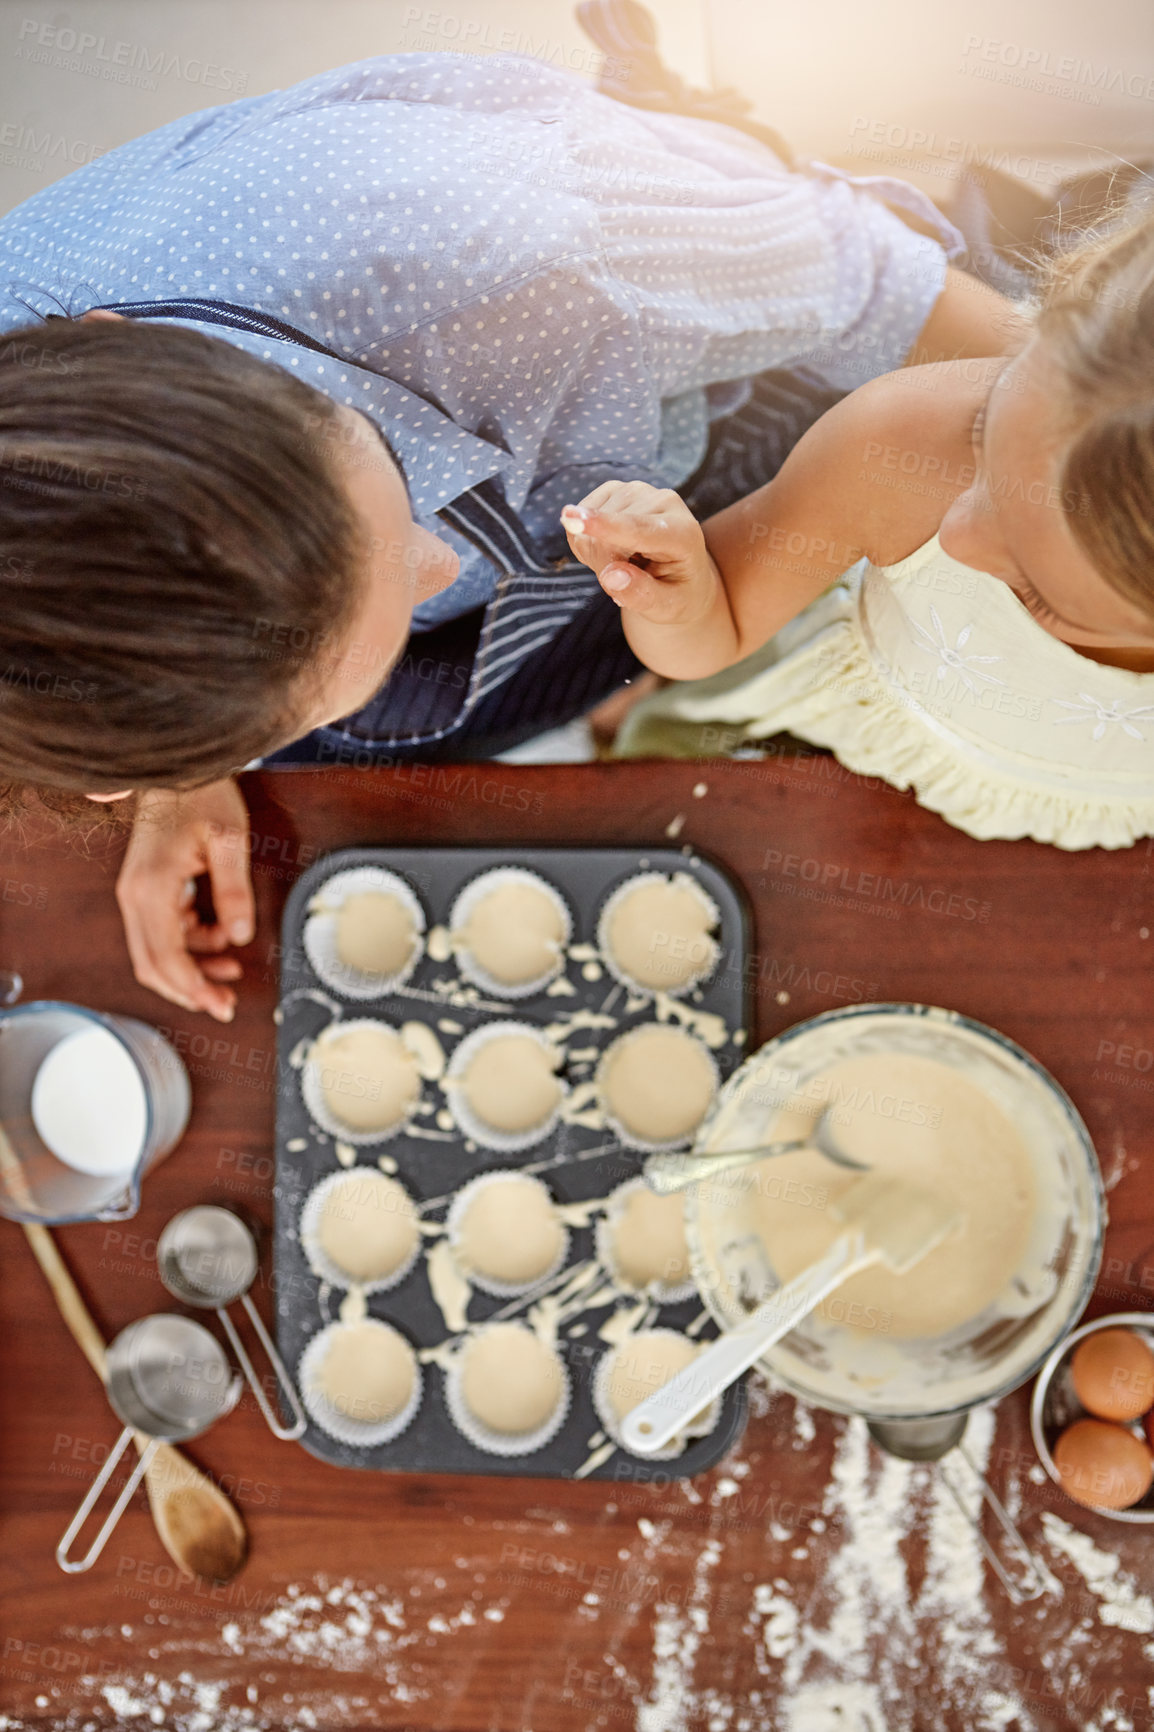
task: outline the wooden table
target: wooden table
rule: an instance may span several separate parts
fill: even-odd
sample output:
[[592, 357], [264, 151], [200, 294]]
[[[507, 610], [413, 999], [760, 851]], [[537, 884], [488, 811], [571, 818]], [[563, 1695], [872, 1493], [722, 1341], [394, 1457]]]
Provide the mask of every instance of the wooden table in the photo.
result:
[[[617, 1485], [343, 1473], [269, 1437], [251, 1401], [188, 1450], [230, 1488], [251, 1530], [251, 1561], [227, 1588], [175, 1579], [140, 1495], [90, 1576], [64, 1578], [52, 1550], [117, 1425], [55, 1310], [18, 1227], [0, 1223], [4, 1424], [0, 1444], [4, 1536], [1, 1701], [4, 1727], [377, 1728], [474, 1732], [571, 1732], [591, 1728], [902, 1732], [1147, 1726], [1151, 1608], [1126, 1583], [1150, 1584], [1151, 1533], [1083, 1513], [1034, 1475], [1023, 1390], [1000, 1404], [988, 1470], [1053, 1576], [1045, 1597], [1016, 1610], [980, 1563], [931, 1470], [887, 1461], [866, 1443], [861, 1423], [806, 1410], [756, 1384], [749, 1431], [722, 1467], [689, 1486], [637, 1478]], [[1092, 1314], [1154, 1306], [1153, 1138], [1152, 845], [1072, 856], [1029, 843], [975, 843], [898, 793], [852, 777], [823, 755], [778, 756], [761, 763], [649, 764], [542, 769], [489, 765], [250, 777], [259, 922], [236, 1022], [226, 1029], [174, 1010], [133, 983], [112, 896], [117, 850], [0, 844], [3, 961], [24, 973], [27, 997], [58, 997], [137, 1015], [186, 1035], [196, 1097], [186, 1141], [150, 1178], [134, 1221], [62, 1228], [58, 1240], [106, 1334], [166, 1302], [155, 1272], [155, 1233], [176, 1209], [212, 1195], [270, 1214], [273, 1030], [279, 913], [294, 877], [326, 848], [379, 841], [656, 844], [671, 826], [740, 876], [756, 909], [757, 1040], [838, 1004], [868, 999], [936, 1001], [995, 1025], [1034, 1053], [1072, 1094], [1094, 1137], [1110, 1192], [1111, 1230]]]

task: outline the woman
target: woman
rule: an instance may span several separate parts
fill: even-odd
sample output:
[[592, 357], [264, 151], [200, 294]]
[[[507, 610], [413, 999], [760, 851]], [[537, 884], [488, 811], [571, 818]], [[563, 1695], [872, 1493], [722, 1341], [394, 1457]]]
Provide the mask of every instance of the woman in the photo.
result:
[[[767, 147], [715, 123], [629, 110], [530, 59], [416, 56], [376, 59], [163, 127], [65, 178], [0, 223], [0, 534], [4, 546], [0, 766], [9, 780], [81, 795], [136, 795], [137, 825], [118, 890], [138, 979], [180, 1003], [228, 1019], [240, 965], [219, 953], [252, 932], [242, 802], [230, 774], [253, 759], [325, 763], [353, 743], [361, 760], [492, 751], [589, 707], [637, 668], [610, 604], [575, 561], [558, 568], [560, 506], [604, 479], [627, 474], [684, 487], [702, 461], [711, 421], [750, 396], [750, 376], [807, 362], [812, 409], [903, 361], [1006, 352], [1025, 331], [1006, 301], [946, 265], [961, 240], [925, 198], [884, 177], [855, 182], [820, 163], [791, 174]], [[208, 871], [218, 920], [203, 930], [185, 916], [185, 882]]]

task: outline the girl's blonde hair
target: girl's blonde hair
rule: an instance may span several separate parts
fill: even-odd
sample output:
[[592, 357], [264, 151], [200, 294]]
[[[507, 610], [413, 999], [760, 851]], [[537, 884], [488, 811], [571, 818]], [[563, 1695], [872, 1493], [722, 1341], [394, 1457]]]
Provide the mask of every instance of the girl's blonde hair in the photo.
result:
[[1149, 213], [1052, 256], [1044, 265], [1035, 330], [1063, 376], [1069, 441], [1060, 481], [1063, 497], [1077, 497], [1082, 508], [1067, 517], [1071, 533], [1101, 576], [1130, 601], [1154, 616], [1154, 213]]

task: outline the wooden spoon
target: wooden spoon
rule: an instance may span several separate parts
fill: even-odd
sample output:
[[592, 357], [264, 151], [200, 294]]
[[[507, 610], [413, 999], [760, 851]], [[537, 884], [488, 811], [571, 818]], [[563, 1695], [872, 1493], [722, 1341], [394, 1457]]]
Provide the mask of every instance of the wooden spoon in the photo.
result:
[[[172, 1444], [159, 1442], [144, 1478], [155, 1526], [166, 1550], [180, 1569], [217, 1583], [229, 1580], [242, 1568], [247, 1552], [247, 1533], [239, 1513], [223, 1491]], [[100, 1379], [106, 1381], [105, 1344], [48, 1231], [42, 1224], [24, 1222], [24, 1229], [34, 1254], [49, 1283], [65, 1323]], [[152, 1440], [140, 1432], [134, 1434], [137, 1451], [143, 1453]]]

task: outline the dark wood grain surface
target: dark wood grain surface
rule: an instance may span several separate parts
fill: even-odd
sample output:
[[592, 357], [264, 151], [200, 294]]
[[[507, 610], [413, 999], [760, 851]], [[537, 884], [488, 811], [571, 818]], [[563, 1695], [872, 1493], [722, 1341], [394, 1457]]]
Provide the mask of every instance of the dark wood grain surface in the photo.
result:
[[[64, 1329], [18, 1227], [0, 1221], [3, 1383], [0, 1476], [3, 1529], [0, 1700], [3, 1727], [382, 1728], [448, 1732], [562, 1732], [635, 1727], [641, 1732], [897, 1732], [1148, 1727], [1154, 1533], [1082, 1513], [1034, 1474], [1023, 1390], [998, 1407], [988, 1469], [1051, 1574], [1046, 1595], [1015, 1610], [950, 1518], [935, 1471], [888, 1462], [867, 1444], [860, 1423], [804, 1410], [757, 1384], [747, 1436], [722, 1466], [689, 1486], [632, 1480], [618, 1485], [343, 1473], [268, 1435], [251, 1400], [188, 1450], [232, 1491], [252, 1534], [244, 1574], [223, 1589], [175, 1578], [140, 1494], [91, 1575], [63, 1577], [52, 1551], [116, 1425], [94, 1378]], [[680, 841], [706, 851], [743, 881], [756, 913], [757, 1040], [838, 1004], [873, 999], [936, 1001], [994, 1025], [1030, 1050], [1067, 1088], [1091, 1128], [1110, 1194], [1106, 1261], [1090, 1313], [1154, 1308], [1154, 949], [1153, 846], [1069, 855], [1030, 843], [975, 843], [895, 791], [853, 778], [820, 754], [762, 762], [290, 773], [249, 778], [259, 922], [235, 1023], [227, 1029], [169, 1007], [133, 983], [112, 895], [118, 847], [6, 838], [0, 846], [0, 960], [24, 974], [26, 997], [58, 997], [143, 1017], [180, 1036], [193, 1077], [194, 1111], [184, 1144], [150, 1176], [135, 1220], [61, 1228], [58, 1241], [106, 1335], [170, 1302], [156, 1279], [155, 1234], [175, 1210], [211, 1196], [271, 1214], [272, 1055], [279, 913], [294, 877], [324, 850], [371, 841], [657, 844], [681, 817]]]

